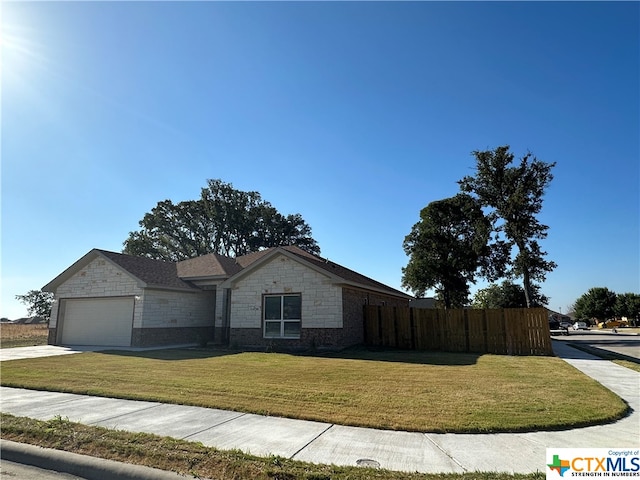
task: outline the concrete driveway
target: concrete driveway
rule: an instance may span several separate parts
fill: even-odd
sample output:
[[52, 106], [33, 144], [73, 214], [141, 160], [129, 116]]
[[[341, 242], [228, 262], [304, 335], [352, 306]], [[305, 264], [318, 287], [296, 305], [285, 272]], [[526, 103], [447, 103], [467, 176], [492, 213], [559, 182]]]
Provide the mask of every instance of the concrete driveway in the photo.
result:
[[64, 355], [86, 352], [90, 352], [110, 350], [141, 351], [165, 349], [178, 348], [186, 348], [194, 346], [192, 343], [188, 345], [177, 345], [157, 347], [147, 347], [143, 348], [133, 347], [92, 346], [60, 346], [46, 345], [26, 347], [6, 348], [0, 350], [0, 362], [5, 361], [44, 357]]
[[21, 347], [11, 348], [6, 348], [0, 349], [0, 361], [4, 361], [24, 359], [63, 355], [79, 353], [86, 351], [96, 351], [89, 347], [69, 347], [46, 345], [40, 346]]

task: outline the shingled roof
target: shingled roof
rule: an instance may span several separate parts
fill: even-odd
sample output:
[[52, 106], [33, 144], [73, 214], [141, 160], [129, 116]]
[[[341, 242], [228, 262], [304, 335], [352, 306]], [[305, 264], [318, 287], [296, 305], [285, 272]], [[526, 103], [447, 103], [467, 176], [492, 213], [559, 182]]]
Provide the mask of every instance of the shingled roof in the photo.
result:
[[95, 249], [98, 252], [149, 286], [156, 287], [191, 289], [195, 288], [194, 286], [181, 279], [178, 275], [177, 263], [117, 253], [103, 250]]
[[399, 291], [373, 279], [329, 260], [312, 254], [301, 249], [295, 246], [287, 246], [282, 248], [326, 271], [343, 279], [348, 282], [358, 284], [362, 286], [372, 288], [378, 290], [385, 290], [397, 295], [410, 297], [406, 293]]
[[234, 259], [214, 253], [210, 254], [177, 262], [177, 273], [179, 277], [184, 279], [188, 278], [193, 279], [207, 277], [222, 277], [226, 278], [242, 270], [242, 266]]

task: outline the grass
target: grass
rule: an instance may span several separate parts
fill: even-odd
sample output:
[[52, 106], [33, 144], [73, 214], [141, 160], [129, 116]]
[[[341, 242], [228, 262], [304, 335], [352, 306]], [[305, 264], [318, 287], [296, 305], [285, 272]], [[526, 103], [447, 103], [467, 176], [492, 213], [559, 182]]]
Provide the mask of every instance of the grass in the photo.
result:
[[432, 352], [352, 350], [338, 354], [315, 356], [300, 356], [275, 353], [238, 353], [216, 350], [196, 350], [180, 349], [148, 352], [106, 352], [3, 362], [1, 384], [8, 386], [192, 405], [358, 426], [428, 432], [511, 432], [569, 428], [613, 421], [626, 413], [628, 407], [618, 396], [556, 357], [519, 357]]
[[0, 348], [8, 348], [29, 346], [42, 345], [46, 345], [48, 337], [48, 324], [37, 324], [33, 325], [25, 324], [16, 324], [0, 323]]
[[359, 467], [345, 467], [311, 464], [274, 456], [265, 458], [256, 457], [236, 451], [221, 451], [201, 444], [141, 433], [131, 433], [77, 424], [58, 417], [47, 422], [1, 414], [2, 434], [4, 439], [119, 461], [158, 468], [197, 478], [213, 478], [220, 480], [254, 479], [261, 480], [435, 480], [544, 480], [545, 474], [541, 472], [529, 474], [486, 473], [478, 472], [459, 474], [429, 474], [409, 473]]

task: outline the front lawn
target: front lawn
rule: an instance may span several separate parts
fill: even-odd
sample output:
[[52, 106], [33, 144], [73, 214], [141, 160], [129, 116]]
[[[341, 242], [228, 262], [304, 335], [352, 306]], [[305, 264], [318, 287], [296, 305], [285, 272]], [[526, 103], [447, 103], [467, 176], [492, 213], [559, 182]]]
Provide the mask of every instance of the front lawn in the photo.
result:
[[526, 431], [574, 427], [611, 421], [624, 415], [628, 406], [617, 396], [563, 361], [554, 357], [523, 357], [425, 352], [388, 351], [374, 352], [360, 349], [329, 355], [307, 356], [272, 353], [237, 353], [224, 351], [179, 349], [139, 353], [129, 352], [89, 353], [6, 362], [2, 364], [2, 385], [8, 386], [184, 404], [366, 427], [428, 432], [475, 432]]

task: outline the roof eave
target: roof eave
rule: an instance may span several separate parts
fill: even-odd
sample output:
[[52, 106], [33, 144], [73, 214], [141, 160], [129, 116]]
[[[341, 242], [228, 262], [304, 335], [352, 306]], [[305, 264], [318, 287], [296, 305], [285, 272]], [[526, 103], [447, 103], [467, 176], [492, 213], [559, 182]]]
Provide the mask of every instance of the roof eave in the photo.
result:
[[43, 291], [55, 293], [58, 287], [74, 275], [80, 271], [92, 261], [99, 257], [109, 262], [109, 263], [125, 273], [135, 280], [140, 288], [146, 288], [147, 284], [127, 270], [113, 261], [102, 253], [99, 249], [93, 249], [75, 262], [42, 288]]
[[407, 300], [416, 299], [412, 296], [403, 292], [390, 289], [379, 288], [363, 284], [356, 282], [342, 280], [339, 282], [335, 282], [341, 286], [345, 286], [357, 288], [363, 290], [394, 296], [400, 298], [406, 298]]

